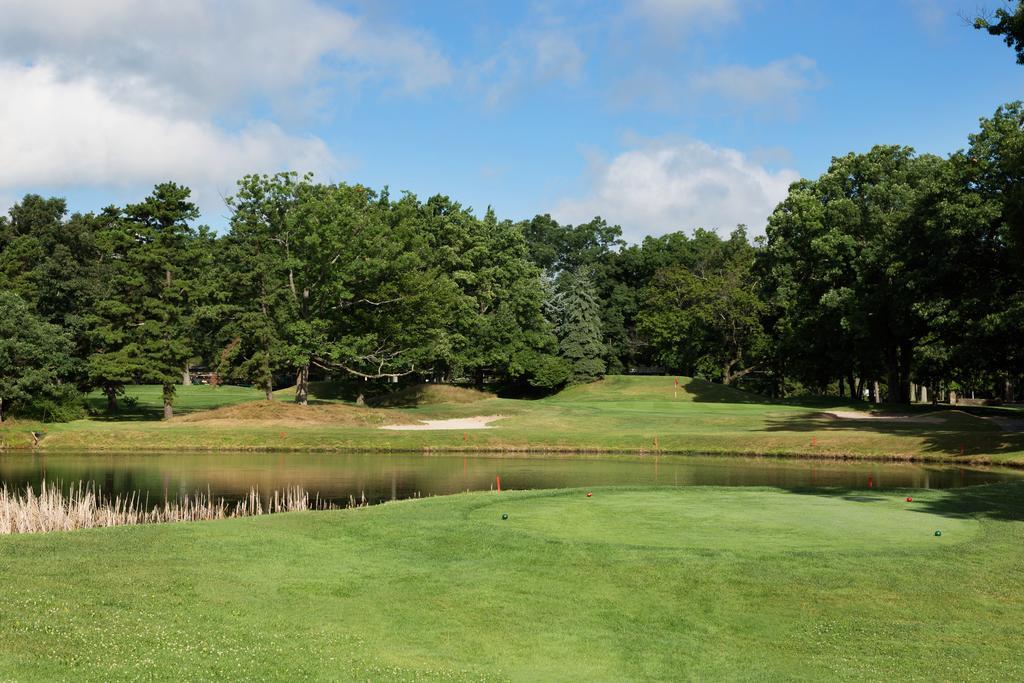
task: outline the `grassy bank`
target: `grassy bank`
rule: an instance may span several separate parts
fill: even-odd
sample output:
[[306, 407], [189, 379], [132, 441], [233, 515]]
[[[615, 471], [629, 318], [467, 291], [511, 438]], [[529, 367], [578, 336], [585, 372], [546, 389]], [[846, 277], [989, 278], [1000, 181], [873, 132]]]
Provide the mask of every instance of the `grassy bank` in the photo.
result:
[[[257, 402], [258, 392], [231, 387], [181, 387], [177, 401], [180, 417], [166, 423], [159, 420], [159, 395], [148, 387], [130, 388], [140, 398], [134, 412], [65, 424], [43, 425], [16, 423], [0, 429], [0, 441], [11, 447], [31, 447], [33, 429], [45, 432], [37, 447], [58, 450], [140, 450], [209, 449], [418, 451], [425, 450], [680, 452], [684, 453], [733, 453], [819, 457], [888, 458], [1024, 465], [1024, 433], [1005, 430], [986, 415], [929, 406], [914, 406], [910, 415], [889, 419], [853, 419], [868, 415], [868, 405], [837, 401], [777, 402], [699, 380], [683, 379], [677, 392], [671, 377], [608, 377], [604, 382], [573, 388], [544, 400], [526, 401], [461, 395], [457, 401], [431, 400], [431, 396], [396, 401], [378, 408], [360, 407], [334, 399], [321, 399], [306, 410], [283, 401]], [[383, 431], [381, 425], [478, 415], [504, 415], [491, 429], [472, 431]], [[1007, 409], [994, 412], [1020, 420], [1022, 413]]]
[[784, 491], [769, 489], [596, 489], [592, 499], [580, 491], [482, 493], [395, 503], [357, 510], [0, 538], [0, 565], [7, 586], [0, 607], [0, 678], [37, 679], [396, 679], [553, 680], [699, 679], [1018, 680], [1024, 675], [1019, 648], [1024, 632], [1018, 609], [1024, 600], [1020, 551], [1024, 536], [1024, 488], [1009, 484], [948, 491], [916, 491], [908, 504], [904, 492]]

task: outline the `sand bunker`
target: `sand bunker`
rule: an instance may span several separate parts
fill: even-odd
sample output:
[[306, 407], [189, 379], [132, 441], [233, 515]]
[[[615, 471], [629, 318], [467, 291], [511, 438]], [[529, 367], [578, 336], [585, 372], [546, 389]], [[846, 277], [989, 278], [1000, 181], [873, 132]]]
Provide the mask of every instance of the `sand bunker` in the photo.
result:
[[943, 423], [942, 419], [934, 416], [920, 415], [908, 415], [874, 414], [865, 412], [851, 411], [834, 411], [827, 414], [834, 418], [840, 419], [884, 421], [937, 424]]
[[419, 430], [470, 430], [490, 428], [488, 423], [501, 419], [502, 415], [493, 415], [491, 416], [480, 416], [464, 418], [433, 420], [422, 420], [419, 424], [403, 425], [389, 425], [380, 427], [380, 429], [404, 431]]

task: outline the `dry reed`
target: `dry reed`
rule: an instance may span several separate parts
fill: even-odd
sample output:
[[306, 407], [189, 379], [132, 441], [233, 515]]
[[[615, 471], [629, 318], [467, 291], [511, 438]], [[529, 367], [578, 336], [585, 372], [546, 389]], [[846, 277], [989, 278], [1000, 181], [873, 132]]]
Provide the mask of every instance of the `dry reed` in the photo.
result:
[[[246, 497], [234, 503], [213, 497], [209, 492], [182, 496], [151, 508], [137, 493], [111, 497], [102, 495], [93, 486], [82, 483], [69, 488], [67, 494], [58, 486], [47, 486], [44, 481], [38, 494], [28, 485], [23, 494], [0, 485], [0, 534], [31, 533], [129, 525], [224, 519], [294, 511], [336, 509], [336, 505], [317, 496], [311, 500], [309, 493], [298, 486], [288, 487], [281, 491], [275, 490], [264, 503], [257, 488], [252, 488]], [[359, 505], [353, 498], [349, 503]]]

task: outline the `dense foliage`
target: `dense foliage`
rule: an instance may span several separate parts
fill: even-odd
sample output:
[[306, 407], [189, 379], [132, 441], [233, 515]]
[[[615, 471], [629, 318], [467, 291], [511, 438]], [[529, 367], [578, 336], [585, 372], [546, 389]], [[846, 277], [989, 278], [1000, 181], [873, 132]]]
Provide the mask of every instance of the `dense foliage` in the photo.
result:
[[221, 236], [199, 225], [188, 188], [166, 182], [137, 204], [69, 215], [65, 200], [27, 195], [0, 219], [0, 412], [62, 419], [76, 414], [82, 392], [102, 390], [113, 412], [127, 383], [162, 385], [166, 417], [172, 416], [175, 389], [198, 366], [210, 381], [252, 384], [272, 398], [274, 388], [296, 384], [296, 401], [306, 403], [310, 379], [333, 379], [353, 398], [415, 382], [459, 382], [521, 395], [544, 392], [620, 372], [679, 373], [782, 395], [802, 391], [907, 403], [968, 391], [1009, 400], [1019, 396], [1024, 362], [1024, 104], [1003, 105], [970, 136], [965, 150], [943, 158], [892, 145], [835, 158], [820, 178], [799, 180], [769, 218], [766, 234], [752, 243], [742, 225], [726, 237], [699, 228], [625, 244], [620, 229], [600, 219], [564, 226], [546, 214], [520, 223], [500, 219], [489, 208], [482, 217], [446, 196], [419, 199], [347, 184], [326, 184], [292, 173], [246, 176], [229, 199], [230, 222]]

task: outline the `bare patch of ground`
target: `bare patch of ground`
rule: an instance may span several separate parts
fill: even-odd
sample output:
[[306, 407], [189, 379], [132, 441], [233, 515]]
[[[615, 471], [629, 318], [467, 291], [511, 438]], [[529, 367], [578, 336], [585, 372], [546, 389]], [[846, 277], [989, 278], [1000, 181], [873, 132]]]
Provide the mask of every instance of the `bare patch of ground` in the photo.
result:
[[1004, 431], [1017, 432], [1024, 431], [1024, 419], [1019, 418], [995, 416], [990, 416], [987, 419], [999, 426]]
[[367, 400], [367, 404], [376, 407], [408, 407], [439, 404], [465, 404], [495, 398], [494, 394], [467, 388], [441, 384], [429, 384], [425, 383], [405, 388], [399, 391], [374, 397]]
[[505, 417], [500, 415], [478, 416], [465, 418], [422, 420], [419, 424], [389, 425], [379, 427], [382, 429], [400, 431], [443, 430], [467, 430], [486, 429], [490, 428], [489, 423]]
[[395, 416], [392, 411], [373, 409], [341, 404], [312, 404], [305, 406], [283, 401], [254, 401], [193, 413], [172, 419], [176, 423], [214, 423], [227, 424], [236, 423], [255, 424], [259, 423], [272, 424], [309, 425], [378, 426], [395, 422]]
[[879, 414], [857, 411], [832, 411], [825, 414], [837, 419], [880, 421], [886, 421], [906, 423], [941, 424], [945, 421], [941, 418], [934, 415], [911, 415]]

